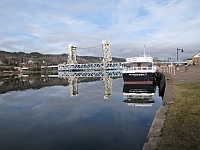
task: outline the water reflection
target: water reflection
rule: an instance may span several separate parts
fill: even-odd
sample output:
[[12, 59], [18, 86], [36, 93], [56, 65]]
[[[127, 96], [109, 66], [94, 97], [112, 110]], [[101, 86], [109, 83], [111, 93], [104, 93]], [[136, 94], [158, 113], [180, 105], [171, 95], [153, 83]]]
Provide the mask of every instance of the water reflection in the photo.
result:
[[56, 75], [49, 75], [33, 74], [29, 74], [23, 75], [25, 74], [20, 74], [18, 75], [14, 75], [1, 77], [0, 86], [0, 94], [5, 93], [8, 91], [19, 90], [23, 90], [33, 88], [39, 89], [45, 86], [62, 85], [67, 85], [69, 86], [70, 94], [71, 97], [76, 96], [78, 96], [78, 83], [84, 82], [88, 82], [102, 80], [104, 84], [104, 99], [107, 99], [111, 97], [112, 91], [112, 84], [113, 78], [109, 76], [97, 77], [99, 76], [93, 77], [83, 77], [69, 76], [65, 77]]
[[[54, 75], [31, 74], [30, 74], [18, 74], [20, 75], [0, 76], [0, 94], [5, 93], [8, 91], [31, 89], [29, 88], [38, 89], [47, 86], [60, 85], [69, 86], [70, 94], [71, 97], [76, 96], [78, 96], [78, 83], [84, 82], [88, 82], [102, 80], [104, 84], [104, 99], [108, 99], [111, 97], [112, 91], [112, 84], [113, 78], [117, 78], [116, 77], [106, 76], [100, 76], [102, 77], [94, 76], [85, 77], [69, 76], [60, 76], [56, 74]], [[155, 92], [156, 86], [158, 85], [159, 88], [159, 96], [163, 97], [164, 93], [165, 92], [160, 92], [165, 90], [162, 90], [166, 87], [159, 87], [160, 83], [159, 81], [159, 84], [130, 84], [124, 84], [123, 89], [124, 102], [130, 103], [128, 104], [131, 105], [133, 104], [130, 104], [139, 100], [139, 102], [143, 102], [141, 100], [142, 98], [144, 102], [148, 100], [152, 102], [153, 96]], [[135, 103], [134, 106], [136, 106]]]
[[5, 92], [12, 91], [22, 91], [28, 89], [39, 89], [46, 86], [61, 85], [67, 86], [68, 85], [68, 81], [60, 78], [50, 78], [47, 76], [41, 76], [41, 74], [37, 73], [39, 74], [24, 74], [12, 75], [8, 75], [0, 76], [0, 94], [7, 93]]
[[124, 100], [123, 102], [127, 103], [130, 106], [136, 106], [143, 107], [152, 106], [152, 105], [154, 102], [154, 98], [156, 87], [156, 85], [154, 84], [124, 84], [123, 88], [123, 92]]
[[[123, 81], [122, 78], [116, 78], [107, 76], [103, 77], [72, 77], [59, 77], [55, 75], [48, 75], [34, 74], [24, 75], [11, 76], [3, 76], [0, 80], [1, 83], [0, 88], [0, 139], [1, 142], [0, 149], [25, 149], [29, 150], [33, 149], [42, 150], [46, 149], [51, 150], [55, 149], [62, 150], [64, 149], [103, 150], [113, 149], [118, 150], [124, 149], [125, 150], [141, 150], [145, 141], [157, 109], [162, 105], [162, 100], [158, 95], [158, 91], [155, 92], [154, 97], [154, 103], [152, 106], [145, 109], [134, 108], [127, 105], [124, 101], [123, 93], [136, 93], [154, 90], [151, 86], [147, 89], [141, 85], [123, 85]], [[107, 98], [110, 100], [102, 100]], [[70, 83], [72, 86], [70, 89]]]
[[78, 77], [68, 77], [68, 81], [70, 89], [70, 96], [72, 97], [73, 96], [77, 96], [78, 94], [78, 85], [77, 80], [78, 82]]

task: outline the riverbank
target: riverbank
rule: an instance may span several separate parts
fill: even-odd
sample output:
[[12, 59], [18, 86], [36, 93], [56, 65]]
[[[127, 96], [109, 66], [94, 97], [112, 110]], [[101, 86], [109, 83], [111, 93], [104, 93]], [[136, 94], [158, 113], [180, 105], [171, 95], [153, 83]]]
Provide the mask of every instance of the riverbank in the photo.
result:
[[200, 140], [199, 136], [200, 130], [200, 99], [199, 101], [200, 93], [200, 82], [184, 82], [182, 83], [175, 83], [174, 86], [174, 104], [170, 106], [169, 110], [168, 110], [165, 124], [162, 130], [162, 136], [161, 134], [162, 139], [159, 145], [158, 146], [158, 150], [170, 150], [174, 149], [179, 150], [179, 149], [184, 150], [196, 150], [200, 149]]
[[[198, 66], [194, 66], [188, 67], [188, 70], [186, 70], [184, 66], [177, 68], [175, 75], [172, 75], [168, 73], [164, 72], [165, 77], [166, 75], [167, 81], [165, 95], [163, 101], [163, 106], [161, 106], [158, 110], [153, 122], [150, 130], [145, 144], [144, 145], [143, 150], [154, 150], [164, 141], [161, 139], [168, 138], [170, 137], [163, 137], [167, 135], [166, 134], [164, 135], [162, 131], [163, 129], [164, 131], [165, 127], [164, 124], [170, 119], [167, 115], [167, 121], [166, 120], [166, 114], [168, 115], [171, 108], [170, 106], [175, 102], [176, 104], [176, 100], [173, 94], [177, 92], [177, 89], [173, 89], [175, 88], [175, 84], [181, 83], [196, 82], [200, 82], [200, 67]], [[184, 120], [184, 116], [180, 116], [183, 117]]]

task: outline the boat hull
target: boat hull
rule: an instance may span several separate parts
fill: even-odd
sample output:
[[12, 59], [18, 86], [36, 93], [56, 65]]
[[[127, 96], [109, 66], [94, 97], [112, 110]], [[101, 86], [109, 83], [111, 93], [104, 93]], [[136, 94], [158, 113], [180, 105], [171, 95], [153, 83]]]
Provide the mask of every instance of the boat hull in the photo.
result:
[[141, 84], [153, 84], [155, 81], [155, 73], [122, 73], [124, 82], [126, 84], [138, 84], [136, 83]]

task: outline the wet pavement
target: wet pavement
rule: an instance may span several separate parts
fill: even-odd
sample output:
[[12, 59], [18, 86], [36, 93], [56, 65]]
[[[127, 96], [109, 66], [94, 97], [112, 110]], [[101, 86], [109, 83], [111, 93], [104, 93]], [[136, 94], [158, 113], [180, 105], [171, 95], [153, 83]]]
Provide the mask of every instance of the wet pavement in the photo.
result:
[[166, 78], [166, 85], [165, 94], [163, 100], [163, 106], [160, 107], [157, 112], [151, 127], [148, 135], [147, 138], [146, 142], [143, 147], [143, 150], [155, 150], [162, 139], [161, 135], [161, 131], [164, 125], [164, 123], [166, 119], [166, 114], [170, 105], [170, 104], [174, 103], [173, 84], [173, 83], [178, 82], [200, 82], [200, 66], [182, 66], [176, 68], [175, 73], [172, 74], [167, 72], [163, 72]]

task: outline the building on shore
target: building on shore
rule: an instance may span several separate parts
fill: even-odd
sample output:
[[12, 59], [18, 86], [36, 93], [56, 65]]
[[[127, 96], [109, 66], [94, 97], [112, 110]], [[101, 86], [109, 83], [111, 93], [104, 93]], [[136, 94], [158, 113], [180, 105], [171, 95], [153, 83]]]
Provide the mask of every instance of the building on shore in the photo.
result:
[[200, 65], [200, 50], [198, 53], [193, 56], [192, 57], [192, 61], [194, 65]]

